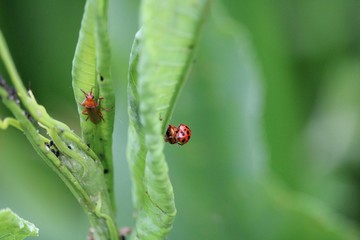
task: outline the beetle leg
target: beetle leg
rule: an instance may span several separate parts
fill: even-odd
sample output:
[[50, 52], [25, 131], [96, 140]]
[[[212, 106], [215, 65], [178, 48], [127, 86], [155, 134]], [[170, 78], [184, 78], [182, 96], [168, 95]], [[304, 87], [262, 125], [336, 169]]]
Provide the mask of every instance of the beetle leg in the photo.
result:
[[86, 115], [88, 117], [84, 120], [87, 121], [89, 118], [89, 114], [87, 110], [88, 109], [84, 109], [82, 112], [82, 114]]
[[103, 101], [104, 97], [99, 97], [98, 100], [98, 102], [96, 102], [96, 106], [97, 108], [100, 104], [102, 99]]
[[103, 115], [100, 109], [97, 110], [98, 115], [100, 118], [101, 119], [104, 121], [106, 120], [103, 118]]
[[[97, 106], [96, 106], [97, 108], [100, 104], [101, 100], [105, 99], [103, 98], [105, 97], [99, 97], [98, 99]], [[112, 108], [102, 108], [101, 106], [101, 110], [109, 111], [113, 110], [113, 106]]]

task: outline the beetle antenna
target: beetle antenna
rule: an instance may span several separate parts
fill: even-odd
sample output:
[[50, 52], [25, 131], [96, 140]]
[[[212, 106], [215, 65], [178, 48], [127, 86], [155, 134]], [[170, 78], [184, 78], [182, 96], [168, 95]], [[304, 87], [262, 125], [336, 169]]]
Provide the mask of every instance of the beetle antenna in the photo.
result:
[[84, 90], [80, 89], [84, 94], [86, 97], [87, 95], [87, 94]]

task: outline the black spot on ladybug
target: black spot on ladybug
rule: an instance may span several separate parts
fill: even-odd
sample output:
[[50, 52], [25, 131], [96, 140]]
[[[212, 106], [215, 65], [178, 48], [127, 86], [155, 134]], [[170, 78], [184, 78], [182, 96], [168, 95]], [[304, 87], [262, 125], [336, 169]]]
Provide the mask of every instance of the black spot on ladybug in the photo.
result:
[[190, 133], [189, 130], [186, 130], [186, 132], [189, 136]]
[[108, 174], [109, 173], [109, 169], [105, 168], [104, 170], [104, 174]]
[[182, 137], [186, 134], [184, 132], [180, 132], [180, 134]]

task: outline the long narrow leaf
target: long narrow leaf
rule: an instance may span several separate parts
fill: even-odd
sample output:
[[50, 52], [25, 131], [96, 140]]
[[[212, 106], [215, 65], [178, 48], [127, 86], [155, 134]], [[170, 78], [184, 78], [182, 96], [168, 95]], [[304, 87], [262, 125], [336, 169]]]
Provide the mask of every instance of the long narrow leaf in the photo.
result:
[[[5, 41], [0, 30], [0, 55], [15, 87], [15, 89], [8, 85], [4, 80], [0, 78], [0, 98], [4, 104], [14, 115], [18, 122], [6, 122], [22, 130], [36, 151], [50, 167], [54, 170], [70, 189], [88, 215], [91, 223], [95, 230], [94, 235], [100, 239], [118, 239], [117, 229], [114, 222], [113, 209], [108, 191], [108, 186], [105, 182], [104, 173], [104, 169], [97, 156], [67, 125], [52, 118], [47, 112], [45, 108], [37, 103], [31, 91], [26, 90], [16, 69]], [[43, 136], [37, 128], [44, 128], [52, 141]], [[1, 125], [6, 128], [6, 124], [5, 120]]]
[[209, 1], [204, 0], [168, 1], [161, 2], [150, 0], [144, 0], [141, 9], [141, 20], [142, 30], [136, 35], [130, 59], [129, 80], [129, 114], [130, 118], [128, 150], [128, 159], [133, 181], [133, 191], [134, 205], [137, 212], [137, 219], [135, 232], [133, 236], [137, 239], [164, 239], [171, 228], [176, 212], [173, 190], [168, 174], [168, 169], [163, 151], [164, 145], [163, 132], [172, 114], [176, 100], [187, 76], [193, 59], [195, 46], [206, 14]]
[[108, 239], [109, 235], [113, 239], [117, 239], [116, 227], [114, 223], [112, 209], [109, 196], [103, 175], [103, 169], [98, 158], [66, 125], [59, 123], [48, 115], [43, 107], [37, 104], [35, 99], [26, 96], [22, 103], [26, 102], [27, 110], [31, 109], [29, 116], [36, 121], [39, 126], [45, 129], [52, 140], [53, 144], [50, 145], [50, 140], [39, 133], [39, 131], [33, 124], [17, 102], [16, 95], [9, 95], [17, 93], [12, 89], [0, 78], [0, 98], [6, 107], [13, 113], [17, 120], [17, 122], [5, 120], [3, 126], [6, 122], [22, 130], [35, 150], [41, 157], [64, 182], [67, 185], [88, 215], [91, 223], [95, 230], [93, 234], [101, 239]]
[[[100, 159], [104, 167], [104, 172], [112, 199], [112, 204], [114, 208], [113, 181], [112, 144], [112, 135], [113, 129], [115, 104], [113, 83], [110, 73], [110, 46], [107, 31], [107, 14], [108, 0], [87, 0], [80, 31], [79, 38], [73, 62], [73, 68], [72, 72], [73, 78], [73, 88], [80, 118], [82, 134], [84, 140], [94, 151]], [[88, 116], [83, 114], [84, 107], [80, 103], [86, 98], [81, 90], [88, 92], [93, 91], [96, 102], [99, 97], [105, 98], [101, 101], [100, 110], [103, 115], [104, 120], [95, 125], [91, 120], [86, 120]]]

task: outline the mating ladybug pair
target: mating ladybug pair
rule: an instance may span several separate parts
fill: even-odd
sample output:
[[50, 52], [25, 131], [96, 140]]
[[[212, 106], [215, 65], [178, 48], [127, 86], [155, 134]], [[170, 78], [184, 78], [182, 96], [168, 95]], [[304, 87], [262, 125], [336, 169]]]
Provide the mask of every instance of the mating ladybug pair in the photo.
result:
[[170, 142], [168, 143], [173, 144], [178, 143], [179, 145], [183, 145], [187, 143], [190, 139], [191, 135], [191, 131], [189, 127], [188, 126], [184, 124], [180, 124], [178, 127], [172, 126], [174, 125], [169, 125], [165, 134], [165, 142]]

